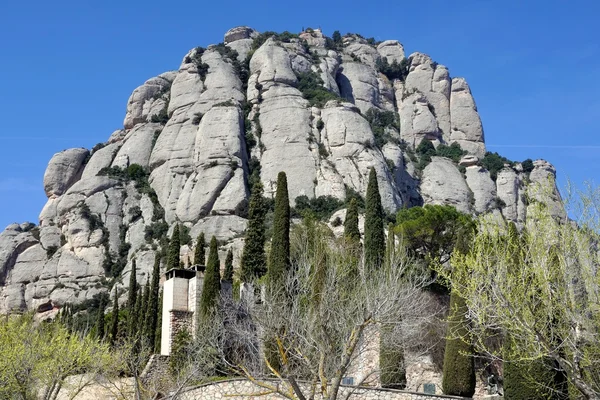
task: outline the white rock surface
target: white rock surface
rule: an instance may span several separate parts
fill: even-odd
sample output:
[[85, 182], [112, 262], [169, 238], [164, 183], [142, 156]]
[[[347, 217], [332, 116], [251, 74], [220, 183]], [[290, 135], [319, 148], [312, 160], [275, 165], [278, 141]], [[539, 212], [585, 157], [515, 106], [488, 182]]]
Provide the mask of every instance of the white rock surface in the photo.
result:
[[451, 160], [440, 157], [432, 157], [431, 163], [427, 165], [423, 171], [423, 176], [421, 186], [421, 193], [425, 204], [448, 205], [452, 205], [458, 210], [465, 213], [470, 213], [472, 209], [472, 193], [461, 174]]
[[82, 148], [73, 148], [55, 154], [50, 161], [44, 175], [44, 187], [47, 197], [56, 197], [61, 195], [82, 176], [81, 175], [84, 163], [89, 154], [89, 150]]

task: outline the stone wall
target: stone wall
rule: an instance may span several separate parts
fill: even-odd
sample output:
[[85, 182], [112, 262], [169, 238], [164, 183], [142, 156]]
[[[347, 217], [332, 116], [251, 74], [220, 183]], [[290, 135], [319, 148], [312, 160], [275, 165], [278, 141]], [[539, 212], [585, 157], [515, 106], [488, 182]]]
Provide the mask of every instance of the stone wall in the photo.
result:
[[[255, 399], [274, 400], [284, 399], [284, 397], [275, 393], [267, 388], [259, 386], [245, 379], [232, 379], [228, 380], [199, 386], [189, 390], [182, 395], [181, 399], [189, 400], [196, 399], [223, 399], [231, 397], [241, 400], [251, 400]], [[464, 399], [460, 397], [440, 395], [431, 395], [420, 393], [378, 388], [362, 388], [347, 386], [340, 387], [340, 394], [339, 398], [344, 398], [351, 391], [350, 400], [431, 400]], [[287, 391], [288, 388], [282, 385], [280, 381], [272, 380], [264, 380], [264, 384], [274, 388], [279, 386], [282, 389]], [[306, 393], [309, 393], [307, 384], [301, 382], [300, 387], [306, 387]], [[316, 400], [321, 400], [323, 397], [317, 394], [314, 398]]]

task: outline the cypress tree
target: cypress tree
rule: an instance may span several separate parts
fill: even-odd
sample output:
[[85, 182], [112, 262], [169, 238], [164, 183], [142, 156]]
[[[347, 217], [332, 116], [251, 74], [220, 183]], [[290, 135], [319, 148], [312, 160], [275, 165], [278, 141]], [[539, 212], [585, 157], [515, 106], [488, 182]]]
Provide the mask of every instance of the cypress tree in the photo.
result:
[[207, 317], [216, 305], [220, 292], [220, 264], [218, 256], [218, 251], [216, 238], [213, 235], [210, 244], [208, 260], [205, 272], [200, 304], [201, 317]]
[[135, 324], [135, 310], [137, 299], [137, 280], [136, 261], [134, 258], [132, 261], [132, 266], [130, 274], [128, 298], [127, 306], [128, 314], [128, 335], [132, 336]]
[[105, 313], [105, 301], [103, 296], [100, 300], [100, 303], [97, 316], [96, 329], [96, 333], [99, 340], [103, 340], [105, 333], [104, 315]]
[[140, 308], [139, 321], [140, 325], [139, 327], [141, 330], [141, 335], [145, 340], [149, 340], [149, 337], [147, 333], [148, 323], [148, 308], [150, 292], [150, 286], [148, 282], [147, 282], [143, 289], [142, 294], [143, 292], [142, 299]]
[[158, 322], [159, 308], [162, 306], [159, 302], [159, 289], [160, 267], [160, 257], [156, 254], [152, 274], [148, 304], [147, 325], [147, 335], [149, 344], [153, 350], [156, 346], [156, 333]]
[[194, 256], [194, 263], [198, 265], [205, 265], [205, 247], [206, 245], [205, 240], [205, 236], [203, 232], [201, 232], [198, 236], [196, 243], [195, 251]]
[[248, 227], [246, 233], [244, 246], [241, 261], [241, 280], [244, 282], [250, 282], [257, 278], [262, 277], [266, 272], [266, 257], [264, 248], [265, 238], [265, 226], [264, 222], [266, 215], [266, 205], [263, 196], [263, 187], [261, 182], [257, 181], [253, 186], [249, 204], [248, 221]]
[[368, 268], [376, 268], [382, 265], [385, 252], [384, 215], [375, 170], [371, 168], [369, 175], [365, 204], [366, 210], [365, 216], [364, 237], [364, 248], [365, 266]]
[[233, 253], [231, 249], [229, 249], [226, 257], [225, 264], [225, 268], [224, 270], [223, 281], [233, 282]]
[[269, 268], [268, 273], [270, 282], [274, 284], [282, 284], [290, 263], [290, 210], [286, 174], [280, 171], [278, 175], [273, 225], [272, 245], [269, 260]]
[[360, 233], [358, 223], [358, 205], [356, 199], [352, 198], [348, 206], [344, 223], [344, 235], [347, 240], [354, 242], [360, 242]]
[[130, 337], [133, 338], [139, 339], [139, 338], [143, 332], [143, 328], [139, 324], [143, 322], [142, 311], [143, 295], [143, 291], [142, 287], [138, 284], [138, 290], [136, 296], [136, 303], [134, 309], [133, 318], [131, 319], [130, 332]]
[[508, 400], [551, 399], [568, 399], [566, 383], [560, 379], [562, 374], [551, 367], [550, 363], [542, 359], [531, 361], [504, 363], [504, 375], [503, 379], [504, 397]]
[[118, 334], [119, 309], [118, 298], [118, 289], [119, 288], [115, 287], [115, 294], [113, 303], [113, 307], [111, 325], [111, 333], [110, 338], [111, 344], [115, 344]]
[[180, 233], [179, 224], [176, 224], [174, 229], [172, 235], [171, 239], [169, 243], [167, 257], [167, 270], [181, 267], [180, 266]]
[[444, 357], [442, 387], [444, 394], [467, 397], [472, 397], [475, 391], [475, 379], [474, 358], [469, 354], [473, 354], [471, 343], [468, 343], [470, 339], [467, 326], [468, 322], [466, 317], [467, 307], [464, 299], [459, 296], [453, 291], [450, 298], [450, 315], [448, 321], [448, 328], [451, 338], [447, 339]]

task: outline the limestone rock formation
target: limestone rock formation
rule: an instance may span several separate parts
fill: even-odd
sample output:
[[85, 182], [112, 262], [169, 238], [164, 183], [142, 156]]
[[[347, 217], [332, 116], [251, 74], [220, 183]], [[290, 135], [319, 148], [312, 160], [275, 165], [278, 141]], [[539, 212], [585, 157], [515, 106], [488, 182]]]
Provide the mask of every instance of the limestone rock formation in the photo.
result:
[[[182, 57], [179, 68], [151, 78], [134, 90], [126, 104], [123, 128], [107, 134], [107, 140], [91, 149], [74, 148], [57, 153], [50, 161], [43, 180], [48, 201], [39, 215], [39, 224], [11, 224], [0, 235], [0, 313], [48, 305], [60, 307], [67, 303], [81, 303], [108, 289], [110, 281], [126, 283], [135, 257], [139, 283], [148, 279], [156, 254], [162, 250], [176, 222], [194, 239], [201, 231], [208, 237], [217, 236], [223, 252], [232, 247], [236, 261], [242, 249], [252, 172], [262, 180], [267, 198], [275, 194], [277, 173], [286, 171], [291, 205], [298, 196], [316, 197], [329, 196], [342, 201], [352, 192], [364, 196], [370, 167], [376, 170], [384, 209], [391, 214], [401, 207], [428, 204], [449, 204], [466, 213], [486, 214], [522, 225], [527, 215], [527, 197], [550, 203], [555, 215], [564, 216], [554, 184], [555, 168], [541, 159], [527, 176], [518, 164], [502, 169], [494, 182], [482, 165], [485, 152], [483, 129], [471, 91], [463, 78], [451, 78], [449, 70], [421, 52], [406, 57], [402, 43], [389, 39], [378, 44], [351, 33], [336, 43], [317, 29], [268, 37], [246, 26], [229, 29], [222, 44], [194, 48]], [[424, 140], [436, 146], [458, 143], [465, 152], [459, 162], [436, 156], [429, 162], [415, 151]], [[192, 242], [183, 245], [182, 261], [188, 264]], [[344, 215], [343, 207], [328, 221]]]

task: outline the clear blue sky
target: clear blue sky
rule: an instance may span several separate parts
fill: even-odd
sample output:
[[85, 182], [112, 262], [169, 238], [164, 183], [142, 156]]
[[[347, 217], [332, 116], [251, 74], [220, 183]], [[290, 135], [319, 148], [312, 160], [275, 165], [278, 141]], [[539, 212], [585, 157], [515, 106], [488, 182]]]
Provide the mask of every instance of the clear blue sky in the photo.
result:
[[375, 3], [343, 1], [302, 2], [278, 1], [143, 1], [5, 0], [0, 3], [0, 74], [2, 81], [0, 92], [0, 141], [0, 229], [14, 221], [36, 221], [46, 200], [42, 180], [47, 163], [54, 153], [69, 147], [90, 147], [106, 140], [112, 132], [122, 126], [127, 99], [133, 89], [152, 76], [177, 68], [183, 56], [190, 48], [221, 42], [226, 31], [233, 26], [248, 25], [260, 31], [266, 30], [299, 32], [304, 27], [321, 27], [328, 36], [335, 30], [358, 33], [378, 40], [397, 39], [405, 46], [407, 54], [416, 51], [427, 53], [436, 61], [449, 67], [452, 76], [464, 76], [472, 88], [483, 122], [488, 149], [515, 160], [545, 158], [557, 167], [561, 184], [567, 177], [576, 182], [593, 179], [600, 184], [600, 138], [598, 124], [600, 117], [600, 30], [599, 26], [600, 4], [596, 1], [485, 1], [400, 1]]

